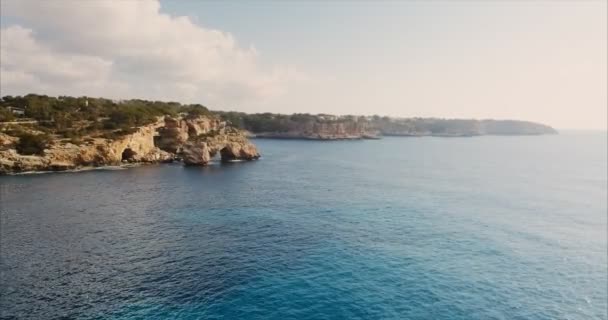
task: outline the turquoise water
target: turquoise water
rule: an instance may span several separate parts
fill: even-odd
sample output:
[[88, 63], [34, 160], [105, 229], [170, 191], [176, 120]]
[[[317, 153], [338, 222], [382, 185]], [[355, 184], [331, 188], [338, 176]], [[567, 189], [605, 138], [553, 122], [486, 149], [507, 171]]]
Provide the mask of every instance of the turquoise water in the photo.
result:
[[178, 165], [148, 166], [124, 170], [0, 177], [1, 221], [0, 229], [1, 279], [0, 319], [506, 319], [607, 319], [607, 180], [606, 133], [569, 133], [553, 136], [452, 138], [388, 138], [378, 141], [347, 141], [329, 142], [256, 140], [264, 156], [260, 161], [188, 169]]

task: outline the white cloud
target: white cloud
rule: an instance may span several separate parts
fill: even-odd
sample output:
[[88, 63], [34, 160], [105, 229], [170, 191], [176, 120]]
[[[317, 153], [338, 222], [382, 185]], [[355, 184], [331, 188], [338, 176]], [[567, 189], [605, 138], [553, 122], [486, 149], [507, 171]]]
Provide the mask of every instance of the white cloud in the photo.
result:
[[230, 105], [252, 100], [257, 101], [276, 96], [282, 93], [288, 80], [298, 76], [298, 71], [278, 66], [265, 71], [260, 67], [256, 50], [239, 46], [231, 34], [198, 26], [187, 17], [174, 17], [160, 12], [160, 3], [156, 0], [134, 1], [22, 1], [2, 0], [2, 14], [15, 19], [20, 24], [5, 27], [0, 30], [1, 50], [0, 87], [4, 93], [44, 92], [50, 94], [94, 95], [113, 97], [135, 97], [207, 103], [216, 106]]

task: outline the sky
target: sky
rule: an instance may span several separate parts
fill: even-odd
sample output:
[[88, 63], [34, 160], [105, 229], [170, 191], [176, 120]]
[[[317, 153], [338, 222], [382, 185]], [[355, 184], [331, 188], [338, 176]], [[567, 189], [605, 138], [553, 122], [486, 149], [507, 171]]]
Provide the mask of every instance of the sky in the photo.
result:
[[212, 109], [251, 112], [358, 114], [415, 117], [519, 119], [544, 123], [560, 129], [606, 129], [608, 116], [608, 43], [607, 0], [544, 1], [332, 1], [245, 1], [215, 2], [210, 1], [106, 0], [72, 1], [0, 0], [0, 92], [1, 96], [34, 93], [53, 95], [98, 96], [120, 99], [136, 98], [204, 104]]

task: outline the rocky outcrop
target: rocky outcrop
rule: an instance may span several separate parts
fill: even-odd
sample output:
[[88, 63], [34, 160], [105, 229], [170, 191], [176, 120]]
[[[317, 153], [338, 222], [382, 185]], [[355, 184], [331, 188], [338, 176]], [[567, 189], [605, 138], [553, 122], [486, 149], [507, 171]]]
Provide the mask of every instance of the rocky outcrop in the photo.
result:
[[166, 117], [164, 121], [163, 127], [158, 130], [158, 136], [155, 143], [160, 148], [168, 152], [177, 153], [180, 151], [180, 147], [184, 145], [189, 139], [211, 132], [220, 130], [225, 127], [225, 122], [220, 121], [219, 119], [206, 117], [186, 118], [176, 118]]
[[254, 144], [248, 142], [244, 143], [234, 142], [228, 142], [220, 151], [222, 161], [247, 160], [253, 160], [258, 159], [260, 156]]
[[182, 151], [184, 164], [189, 165], [206, 165], [214, 157], [219, 153], [223, 162], [239, 160], [253, 160], [258, 159], [260, 155], [256, 148], [246, 137], [242, 131], [232, 128], [222, 128], [210, 134], [194, 137], [184, 145]]
[[165, 119], [163, 118], [152, 124], [138, 128], [136, 132], [115, 140], [108, 144], [108, 148], [113, 158], [113, 162], [125, 160], [129, 162], [149, 162], [148, 159], [153, 159], [157, 155], [162, 155], [160, 148], [157, 147], [154, 142], [154, 138], [157, 134], [157, 131], [165, 125]]
[[78, 145], [56, 139], [45, 151], [43, 155], [21, 155], [13, 148], [19, 139], [5, 134], [0, 134], [0, 174], [30, 171], [60, 171], [88, 167], [119, 165], [123, 163], [150, 163], [167, 162], [183, 157], [185, 165], [206, 165], [214, 155], [221, 151], [222, 159], [226, 161], [233, 160], [252, 160], [260, 157], [255, 146], [249, 142], [242, 131], [232, 128], [226, 128], [224, 123], [214, 118], [202, 117], [186, 119], [165, 117], [147, 126], [139, 127], [132, 133], [113, 140], [98, 138], [85, 138], [86, 143]]
[[210, 153], [210, 150], [206, 142], [200, 141], [189, 141], [184, 145], [182, 154], [183, 158], [184, 165], [196, 165], [200, 166], [207, 165], [210, 161], [212, 157]]
[[49, 158], [37, 156], [19, 155], [14, 149], [8, 150], [0, 151], [0, 173], [6, 173], [28, 171], [47, 171], [51, 170], [52, 166], [51, 162], [52, 162]]
[[166, 151], [174, 153], [178, 151], [177, 149], [188, 140], [188, 129], [185, 121], [168, 117], [165, 119], [165, 123], [164, 127], [158, 130], [159, 135], [157, 138], [156, 145]]
[[253, 160], [260, 157], [256, 147], [246, 138], [247, 134], [243, 131], [231, 127], [227, 127], [225, 123], [215, 118], [200, 117], [196, 118], [184, 118], [180, 119], [170, 118], [165, 118], [165, 125], [159, 131], [159, 136], [157, 140], [157, 145], [166, 151], [181, 155], [184, 164], [189, 165], [207, 165], [219, 152], [222, 161], [243, 160]]

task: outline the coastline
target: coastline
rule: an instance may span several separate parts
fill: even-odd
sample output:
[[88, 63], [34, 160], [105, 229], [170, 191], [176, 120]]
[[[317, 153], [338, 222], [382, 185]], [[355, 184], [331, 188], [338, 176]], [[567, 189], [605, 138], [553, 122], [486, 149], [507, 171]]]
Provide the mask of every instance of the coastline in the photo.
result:
[[84, 166], [70, 169], [60, 170], [44, 170], [32, 171], [12, 172], [4, 173], [0, 174], [0, 176], [9, 176], [32, 175], [41, 174], [64, 173], [74, 173], [91, 171], [95, 171], [97, 170], [102, 171], [106, 171], [125, 170], [131, 168], [147, 165], [162, 164], [160, 163], [135, 163], [133, 164], [114, 165], [100, 166]]
[[358, 140], [377, 140], [382, 138], [367, 138], [359, 136], [324, 137], [313, 136], [297, 135], [263, 135], [253, 135], [248, 137], [251, 139], [264, 139], [287, 140], [300, 140], [323, 141]]
[[509, 133], [501, 134], [497, 133], [469, 134], [456, 133], [452, 134], [433, 134], [431, 133], [427, 134], [405, 133], [387, 133], [378, 135], [360, 136], [326, 136], [310, 135], [288, 134], [260, 133], [259, 134], [251, 133], [247, 137], [251, 139], [265, 139], [288, 140], [300, 140], [323, 141], [359, 140], [379, 140], [385, 137], [402, 137], [406, 138], [410, 137], [414, 138], [425, 137], [456, 138], [466, 138], [486, 136], [530, 136], [553, 135], [559, 135], [558, 131], [550, 133]]
[[[116, 165], [92, 166], [82, 166], [74, 168], [59, 170], [48, 170], [28, 171], [0, 173], [0, 177], [5, 176], [22, 176], [43, 174], [64, 173], [74, 173], [94, 171], [111, 171], [126, 170], [128, 169], [146, 166], [175, 165], [182, 165], [185, 167], [202, 167], [199, 165], [186, 165], [180, 160], [173, 160], [175, 161], [154, 162], [150, 162], [128, 163]], [[229, 164], [249, 162], [249, 160], [239, 159], [235, 159], [226, 161], [216, 160], [208, 161], [207, 166], [211, 165], [213, 166], [225, 164]], [[253, 160], [258, 160], [262, 158], [261, 155], [259, 158]]]

